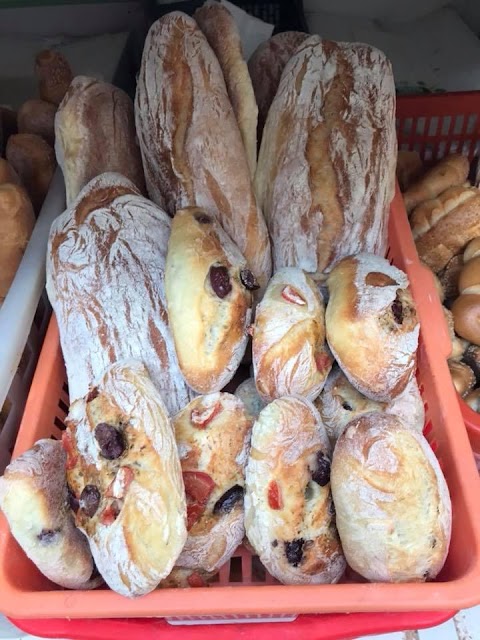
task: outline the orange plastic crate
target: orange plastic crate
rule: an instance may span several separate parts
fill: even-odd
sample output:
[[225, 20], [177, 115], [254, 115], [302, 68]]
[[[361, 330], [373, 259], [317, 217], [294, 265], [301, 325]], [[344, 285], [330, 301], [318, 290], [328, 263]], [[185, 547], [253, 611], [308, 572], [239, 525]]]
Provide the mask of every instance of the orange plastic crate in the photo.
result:
[[[222, 569], [218, 582], [208, 588], [179, 590], [159, 590], [138, 599], [126, 599], [105, 588], [86, 592], [62, 590], [48, 582], [27, 559], [10, 534], [3, 515], [0, 521], [0, 587], [2, 611], [15, 618], [123, 618], [156, 616], [194, 620], [212, 616], [224, 618], [284, 616], [304, 613], [449, 611], [471, 606], [480, 602], [480, 513], [477, 507], [480, 482], [445, 359], [449, 348], [448, 334], [430, 273], [419, 264], [399, 190], [392, 205], [389, 227], [390, 246], [387, 257], [408, 273], [418, 309], [421, 326], [417, 374], [426, 409], [425, 433], [439, 459], [447, 480], [453, 504], [453, 530], [451, 547], [445, 567], [437, 581], [423, 584], [392, 584], [344, 583], [332, 585], [285, 586], [276, 583], [268, 576], [256, 576], [252, 568], [252, 558], [244, 549]], [[40, 358], [13, 455], [19, 455], [41, 437], [60, 436], [68, 406], [67, 388], [56, 323], [52, 320]]]

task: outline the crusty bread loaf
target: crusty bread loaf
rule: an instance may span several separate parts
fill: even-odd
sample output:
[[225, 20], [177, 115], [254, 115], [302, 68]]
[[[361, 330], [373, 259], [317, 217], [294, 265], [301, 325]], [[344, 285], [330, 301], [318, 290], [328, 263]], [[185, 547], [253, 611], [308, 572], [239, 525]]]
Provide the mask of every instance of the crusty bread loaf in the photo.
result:
[[85, 396], [91, 386], [103, 373], [108, 365], [123, 359], [139, 359], [145, 364], [170, 413], [177, 413], [193, 396], [181, 374], [168, 324], [164, 286], [164, 274], [167, 245], [170, 229], [170, 218], [155, 205], [141, 196], [133, 183], [118, 174], [103, 174], [89, 183], [65, 212], [55, 220], [51, 228], [47, 259], [47, 291], [58, 322], [63, 355], [65, 360], [71, 401]]
[[186, 540], [186, 503], [179, 459], [172, 426], [165, 406], [142, 363], [135, 361], [123, 361], [110, 366], [86, 397], [72, 403], [66, 422], [67, 426], [63, 439], [67, 454], [67, 476], [73, 500], [79, 501], [75, 516], [77, 526], [87, 535], [96, 566], [110, 588], [125, 596], [138, 596], [152, 591], [170, 572]]
[[369, 254], [361, 254], [341, 260], [332, 271], [327, 282], [330, 296], [326, 311], [326, 328], [327, 340], [334, 357], [353, 386], [370, 399], [385, 402], [389, 402], [404, 390], [415, 370], [419, 331], [419, 324], [413, 299], [406, 274], [383, 258]]
[[57, 106], [60, 104], [73, 78], [72, 72], [68, 62], [64, 55], [58, 51], [46, 49], [39, 52], [35, 59], [35, 72], [39, 85], [39, 92], [40, 98]]
[[229, 559], [241, 543], [245, 533], [243, 504], [245, 479], [244, 474], [250, 442], [252, 419], [247, 413], [240, 399], [228, 393], [212, 393], [195, 399], [173, 418], [174, 431], [181, 463], [187, 501], [187, 519], [188, 537], [176, 566], [214, 573]]
[[54, 104], [38, 99], [30, 99], [23, 103], [18, 112], [17, 121], [18, 119], [18, 129], [19, 133], [30, 133], [39, 135], [43, 138], [53, 147], [55, 140], [55, 116], [57, 108]]
[[259, 204], [264, 212], [271, 235], [274, 270], [290, 265], [299, 267], [321, 280], [335, 263], [343, 257], [363, 251], [384, 255], [387, 244], [387, 227], [390, 203], [394, 194], [397, 150], [395, 124], [395, 89], [391, 65], [382, 53], [368, 45], [335, 43], [312, 36], [302, 43], [285, 67], [278, 90], [270, 109], [262, 138], [255, 183]]
[[285, 31], [275, 35], [260, 44], [251, 56], [248, 62], [248, 67], [258, 108], [258, 137], [261, 138], [268, 112], [277, 91], [283, 70], [297, 48], [309, 35], [303, 32]]
[[271, 270], [271, 260], [268, 234], [265, 222], [255, 199], [246, 154], [218, 60], [194, 20], [181, 12], [171, 12], [153, 24], [146, 39], [138, 83], [135, 107], [137, 129], [143, 160], [149, 197], [173, 216], [177, 209], [195, 205], [213, 213], [247, 260], [249, 266], [262, 287], [266, 286]]
[[69, 505], [65, 469], [66, 457], [61, 442], [50, 439], [38, 440], [33, 447], [12, 461], [0, 479], [0, 506], [6, 517], [12, 534], [28, 557], [49, 580], [65, 588], [72, 589], [89, 589], [98, 586], [103, 581], [99, 577], [91, 579], [94, 572], [94, 565], [87, 541], [81, 532], [75, 527]]
[[333, 455], [331, 475], [332, 492], [337, 514], [337, 525], [346, 559], [350, 567], [364, 577], [375, 582], [420, 582], [435, 578], [443, 566], [448, 552], [451, 532], [451, 503], [447, 485], [437, 460], [425, 438], [413, 430], [406, 428], [395, 416], [373, 412], [352, 421], [337, 442]]
[[32, 205], [23, 187], [9, 183], [0, 184], [0, 307], [5, 298], [12, 283], [35, 225], [35, 217]]
[[321, 391], [332, 365], [333, 359], [326, 346], [325, 333], [325, 309], [322, 296], [314, 281], [299, 268], [288, 267], [278, 271], [270, 281], [263, 298], [257, 308], [252, 345], [254, 373], [257, 389], [261, 397], [267, 401], [287, 395], [298, 395], [313, 400]]
[[82, 188], [92, 179], [105, 172], [118, 172], [133, 182], [141, 193], [146, 193], [140, 151], [136, 140], [133, 104], [130, 98], [125, 92], [111, 84], [83, 76], [78, 76], [72, 81], [55, 117], [56, 153], [58, 162], [63, 172], [66, 186], [67, 204], [72, 203]]
[[244, 354], [248, 339], [247, 328], [250, 322], [252, 307], [252, 295], [250, 289], [258, 288], [244, 258], [213, 216], [195, 206], [177, 212], [172, 222], [171, 234], [169, 239], [165, 270], [165, 289], [169, 320], [181, 371], [188, 385], [199, 393], [210, 393], [221, 390], [235, 374]]
[[246, 470], [245, 527], [248, 539], [268, 572], [285, 584], [332, 583], [339, 580], [345, 569], [345, 563], [337, 533], [330, 489], [330, 443], [318, 413], [308, 399], [285, 397], [273, 401], [261, 411], [253, 427], [250, 454]]
[[21, 185], [20, 179], [18, 175], [11, 165], [4, 158], [0, 158], [0, 185], [5, 183], [9, 183], [17, 185]]
[[409, 214], [417, 206], [423, 202], [436, 198], [443, 192], [451, 187], [463, 185], [467, 179], [469, 172], [470, 165], [467, 157], [455, 154], [446, 157], [429, 170], [416, 182], [408, 188], [403, 197], [406, 209]]
[[401, 191], [405, 192], [413, 183], [419, 179], [424, 170], [423, 163], [419, 153], [415, 151], [398, 150], [398, 154], [396, 171], [396, 175]]
[[35, 134], [20, 133], [10, 136], [6, 149], [6, 158], [18, 175], [32, 202], [35, 213], [39, 213], [47, 193], [56, 168], [55, 154], [53, 148], [41, 137]]
[[223, 73], [228, 94], [241, 133], [252, 178], [255, 174], [257, 159], [257, 131], [258, 109], [246, 61], [244, 60], [242, 44], [238, 28], [233, 17], [227, 8], [215, 0], [208, 0], [203, 6], [196, 10], [193, 16], [213, 50], [220, 64]]

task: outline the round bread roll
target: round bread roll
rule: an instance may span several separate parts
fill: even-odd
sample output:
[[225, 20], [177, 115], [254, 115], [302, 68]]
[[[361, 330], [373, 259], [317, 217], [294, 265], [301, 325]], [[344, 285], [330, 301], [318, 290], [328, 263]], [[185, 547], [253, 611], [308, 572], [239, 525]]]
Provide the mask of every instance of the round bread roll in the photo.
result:
[[476, 257], [480, 255], [480, 237], [476, 237], [471, 240], [467, 245], [464, 250], [463, 255], [463, 261], [466, 263]]
[[258, 285], [243, 256], [224, 231], [213, 215], [194, 206], [176, 212], [172, 222], [165, 267], [165, 290], [170, 326], [181, 371], [188, 385], [199, 393], [209, 393], [219, 391], [232, 379], [244, 355], [248, 339], [247, 329], [252, 313], [252, 290], [257, 289]]
[[0, 158], [0, 185], [5, 183], [9, 183], [17, 185], [20, 185], [21, 183], [17, 173], [9, 163], [4, 158]]
[[413, 376], [402, 393], [389, 403], [382, 403], [371, 400], [364, 396], [354, 387], [350, 383], [339, 367], [335, 366], [329, 376], [322, 392], [315, 402], [315, 405], [319, 411], [330, 439], [334, 444], [352, 420], [372, 411], [383, 411], [399, 417], [405, 424], [421, 433], [423, 430], [425, 418], [425, 411], [423, 402], [415, 376]]
[[65, 588], [72, 589], [92, 589], [102, 583], [102, 579], [97, 575], [86, 538], [74, 525], [71, 511], [69, 507], [65, 469], [66, 457], [61, 442], [50, 439], [44, 439], [38, 441], [32, 448], [11, 462], [0, 479], [0, 506], [6, 517], [12, 534], [28, 557], [49, 580]]
[[370, 254], [362, 253], [344, 259], [335, 266], [327, 280], [330, 296], [326, 312], [326, 333], [329, 346], [339, 365], [353, 386], [370, 399], [383, 402], [390, 402], [404, 390], [415, 370], [419, 331], [419, 324], [414, 303], [406, 274], [390, 264], [386, 259]]
[[41, 99], [58, 106], [62, 100], [73, 78], [72, 71], [67, 60], [64, 55], [57, 51], [51, 50], [43, 50], [38, 53], [35, 59], [35, 73], [39, 83], [39, 94]]
[[480, 254], [468, 260], [459, 275], [458, 287], [460, 294], [480, 294]]
[[475, 375], [472, 369], [465, 363], [449, 360], [448, 365], [454, 386], [458, 394], [463, 397], [469, 393], [476, 383]]
[[236, 396], [241, 399], [248, 414], [255, 419], [257, 418], [260, 412], [266, 405], [258, 393], [256, 386], [255, 380], [253, 377], [245, 380], [236, 388], [235, 393]]
[[232, 555], [241, 543], [244, 536], [244, 471], [247, 460], [253, 419], [247, 413], [241, 399], [228, 393], [215, 393], [196, 398], [172, 419], [181, 465], [187, 500], [187, 520], [188, 538], [176, 563], [176, 567], [215, 573]]
[[330, 444], [319, 414], [311, 402], [303, 398], [284, 397], [274, 401], [262, 410], [253, 428], [250, 455], [246, 468], [245, 529], [249, 541], [270, 574], [285, 584], [332, 583], [339, 580], [345, 569], [345, 562], [335, 526], [334, 510], [330, 489]]
[[56, 162], [54, 150], [43, 138], [34, 134], [20, 133], [11, 136], [7, 144], [6, 157], [19, 176], [28, 193], [36, 213], [38, 215], [46, 195], [56, 167]]
[[458, 297], [454, 302], [451, 308], [454, 320], [455, 331], [459, 336], [480, 347], [480, 294], [465, 294]]
[[313, 400], [321, 391], [332, 365], [333, 359], [326, 349], [325, 334], [325, 311], [322, 296], [313, 279], [300, 269], [293, 267], [287, 267], [278, 271], [269, 282], [264, 296], [257, 308], [252, 344], [254, 374], [258, 392], [264, 400], [270, 400], [287, 395], [298, 395]]
[[435, 578], [443, 567], [449, 548], [451, 532], [451, 503], [447, 485], [437, 460], [425, 438], [414, 430], [406, 428], [396, 416], [374, 412], [352, 421], [337, 442], [333, 456], [331, 475], [332, 490], [337, 516], [337, 525], [346, 559], [351, 568], [369, 580], [377, 582], [420, 582]]
[[55, 116], [57, 108], [55, 105], [40, 99], [32, 99], [26, 101], [20, 108], [18, 112], [18, 129], [19, 133], [27, 133], [36, 134], [44, 138], [53, 148], [55, 140]]
[[473, 390], [465, 396], [464, 400], [471, 409], [476, 412], [480, 412], [480, 388]]

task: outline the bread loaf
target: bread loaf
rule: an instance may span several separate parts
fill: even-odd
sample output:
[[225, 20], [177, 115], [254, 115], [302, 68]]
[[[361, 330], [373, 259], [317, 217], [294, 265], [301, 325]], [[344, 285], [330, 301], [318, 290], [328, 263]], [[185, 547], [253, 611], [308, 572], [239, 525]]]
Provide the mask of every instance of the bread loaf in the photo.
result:
[[71, 511], [68, 502], [67, 484], [65, 474], [66, 457], [61, 442], [49, 439], [38, 440], [34, 446], [11, 462], [0, 479], [0, 506], [7, 519], [12, 534], [28, 557], [49, 580], [67, 589], [91, 589], [102, 583], [101, 577], [92, 578], [95, 569], [86, 538], [74, 525]]
[[391, 65], [382, 53], [368, 45], [333, 43], [311, 35], [297, 50], [284, 69], [278, 90], [269, 112], [262, 140], [255, 182], [259, 205], [263, 209], [271, 235], [274, 269], [295, 265], [318, 279], [323, 279], [334, 264], [344, 257], [362, 251], [385, 254], [389, 206], [394, 194], [397, 150], [395, 126], [395, 89]]
[[266, 286], [271, 270], [271, 258], [267, 228], [254, 196], [246, 154], [219, 63], [207, 41], [193, 19], [180, 12], [173, 12], [163, 17], [152, 25], [145, 43], [135, 102], [137, 131], [141, 148], [148, 192], [151, 199], [173, 216], [178, 209], [188, 206], [198, 206], [214, 214], [224, 229], [238, 247], [262, 287]]
[[415, 370], [419, 331], [419, 324], [414, 303], [406, 274], [399, 269], [389, 264], [387, 260], [370, 254], [361, 254], [341, 260], [332, 271], [327, 281], [330, 296], [326, 311], [326, 331], [328, 344], [339, 365], [353, 386], [370, 399], [385, 402], [391, 401], [404, 390]]
[[68, 62], [64, 55], [58, 51], [46, 49], [39, 52], [35, 59], [35, 72], [39, 85], [39, 92], [40, 98], [57, 106], [60, 104], [73, 78], [72, 72]]
[[250, 454], [246, 470], [245, 526], [248, 539], [268, 572], [285, 584], [316, 584], [337, 582], [344, 572], [345, 562], [335, 526], [334, 510], [330, 490], [330, 444], [318, 413], [310, 402], [302, 398], [285, 397], [275, 400], [261, 411], [253, 427]]
[[0, 158], [0, 185], [5, 183], [9, 183], [17, 185], [20, 185], [21, 183], [17, 173], [13, 168], [4, 158]]
[[67, 204], [72, 203], [82, 188], [92, 179], [105, 172], [117, 172], [133, 182], [142, 194], [146, 191], [139, 147], [136, 141], [133, 105], [129, 96], [122, 90], [110, 84], [83, 76], [77, 76], [72, 82], [59, 108], [55, 119], [56, 149], [57, 160], [63, 172], [66, 186]]
[[53, 148], [55, 140], [55, 116], [57, 108], [54, 104], [38, 99], [31, 99], [23, 103], [18, 112], [18, 132], [36, 134], [44, 138]]
[[258, 108], [258, 135], [260, 140], [262, 134], [269, 109], [278, 89], [283, 69], [297, 48], [305, 39], [309, 37], [307, 33], [292, 31], [285, 31], [275, 35], [260, 44], [251, 56], [248, 62], [248, 67]]
[[229, 98], [237, 121], [244, 145], [252, 179], [255, 173], [257, 160], [257, 131], [258, 109], [247, 65], [244, 59], [242, 45], [238, 29], [233, 17], [227, 8], [215, 0], [208, 0], [203, 6], [196, 10], [193, 16], [214, 52], [222, 69]]
[[77, 504], [75, 518], [77, 526], [87, 535], [96, 565], [110, 588], [124, 596], [138, 596], [152, 591], [170, 572], [186, 540], [186, 503], [180, 465], [173, 430], [164, 404], [142, 364], [135, 361], [123, 361], [110, 366], [86, 397], [71, 404], [63, 440], [67, 453], [67, 476], [73, 499]]
[[451, 187], [463, 185], [467, 179], [470, 165], [467, 157], [455, 154], [446, 157], [429, 170], [416, 182], [408, 188], [404, 195], [404, 201], [407, 212], [410, 213], [415, 207], [423, 202], [436, 198], [442, 193]]
[[35, 225], [35, 217], [31, 203], [23, 187], [9, 183], [0, 184], [0, 307], [2, 304], [12, 283]]
[[10, 136], [6, 150], [6, 158], [18, 175], [28, 194], [37, 215], [39, 213], [47, 193], [56, 168], [55, 154], [51, 146], [41, 137], [35, 134], [20, 133]]
[[54, 221], [50, 234], [47, 258], [47, 291], [58, 322], [63, 355], [65, 360], [71, 401], [86, 396], [90, 387], [112, 363], [131, 358], [142, 361], [146, 366], [170, 413], [176, 413], [193, 397], [180, 372], [168, 324], [164, 286], [164, 274], [170, 219], [163, 211], [141, 196], [133, 183], [118, 174], [103, 174], [89, 183], [65, 212]]
[[377, 582], [420, 582], [435, 578], [443, 566], [449, 549], [452, 517], [449, 491], [438, 462], [425, 438], [413, 430], [406, 428], [396, 416], [373, 412], [352, 421], [337, 442], [333, 455], [331, 474], [331, 483], [337, 518], [337, 525], [346, 559], [352, 569], [369, 580]]
[[424, 170], [423, 163], [419, 154], [415, 151], [398, 150], [398, 154], [396, 171], [396, 175], [401, 191], [404, 192], [420, 177]]

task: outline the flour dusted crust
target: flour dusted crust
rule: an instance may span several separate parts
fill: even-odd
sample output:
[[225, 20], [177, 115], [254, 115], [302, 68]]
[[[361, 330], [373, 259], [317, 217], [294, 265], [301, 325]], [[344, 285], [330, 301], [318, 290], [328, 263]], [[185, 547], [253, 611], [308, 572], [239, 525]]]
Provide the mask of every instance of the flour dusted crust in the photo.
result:
[[248, 539], [268, 572], [285, 584], [332, 583], [339, 580], [345, 568], [345, 562], [337, 533], [330, 487], [330, 444], [319, 414], [308, 399], [285, 397], [274, 401], [262, 410], [253, 428], [250, 454], [246, 470], [245, 526]]
[[168, 244], [165, 272], [165, 291], [170, 325], [181, 371], [189, 386], [199, 393], [209, 393], [221, 390], [234, 375], [244, 355], [248, 339], [247, 328], [250, 322], [252, 307], [252, 293], [244, 284], [250, 278], [252, 286], [256, 286], [245, 259], [221, 227], [213, 215], [195, 206], [177, 212], [172, 222], [172, 229]]
[[315, 405], [319, 411], [328, 434], [333, 443], [337, 440], [351, 421], [367, 413], [374, 411], [382, 411], [396, 416], [401, 419], [403, 423], [421, 433], [423, 430], [425, 418], [425, 411], [424, 406], [415, 376], [413, 375], [402, 393], [401, 393], [389, 403], [371, 400], [360, 393], [348, 380], [339, 367], [335, 366], [327, 379], [323, 391], [315, 401]]
[[255, 173], [257, 158], [257, 129], [258, 109], [252, 84], [247, 65], [243, 56], [242, 43], [236, 22], [228, 9], [215, 0], [208, 0], [203, 6], [195, 11], [193, 17], [206, 37], [218, 60], [223, 73], [227, 90], [240, 131], [243, 140], [252, 179]]
[[64, 446], [67, 451], [67, 479], [73, 495], [78, 502], [76, 524], [87, 535], [97, 567], [110, 588], [124, 596], [138, 596], [150, 592], [170, 573], [186, 539], [186, 505], [180, 465], [172, 426], [164, 404], [143, 365], [135, 361], [125, 361], [109, 367], [95, 388], [84, 398], [73, 403], [66, 421], [67, 429], [64, 435]]
[[170, 218], [154, 204], [142, 197], [132, 182], [117, 174], [103, 174], [89, 183], [70, 207], [54, 221], [50, 234], [47, 259], [47, 291], [58, 321], [62, 350], [66, 365], [71, 401], [85, 396], [90, 388], [103, 374], [108, 365], [123, 359], [139, 359], [145, 364], [170, 413], [175, 413], [194, 396], [181, 375], [168, 323], [164, 287], [164, 269], [170, 226]]
[[312, 400], [320, 393], [332, 365], [332, 356], [327, 352], [325, 338], [325, 309], [321, 293], [313, 280], [300, 269], [290, 267], [278, 271], [270, 281], [264, 296], [257, 308], [252, 347], [254, 373], [257, 389], [261, 397], [265, 400], [277, 398], [286, 395], [300, 395]]
[[265, 215], [271, 238], [274, 269], [296, 265], [320, 280], [343, 257], [362, 251], [385, 255], [389, 207], [394, 194], [397, 151], [395, 123], [395, 88], [391, 65], [381, 52], [368, 45], [337, 43], [322, 40], [313, 35], [302, 43], [284, 68], [277, 93], [270, 108], [262, 139], [255, 182], [258, 201]]
[[310, 36], [306, 33], [293, 31], [287, 31], [276, 34], [260, 44], [251, 56], [248, 62], [248, 67], [251, 78], [255, 96], [258, 106], [259, 135], [263, 130], [270, 106], [276, 94], [284, 67], [290, 59], [299, 45]]
[[58, 163], [62, 169], [66, 187], [67, 204], [72, 203], [84, 186], [92, 179], [106, 172], [118, 172], [133, 182], [141, 192], [146, 192], [140, 152], [136, 139], [133, 104], [130, 98], [124, 91], [113, 85], [85, 76], [77, 76], [71, 83], [55, 117], [55, 149]]
[[141, 149], [148, 192], [151, 199], [173, 216], [178, 208], [195, 205], [214, 213], [225, 230], [241, 251], [263, 288], [266, 284], [271, 272], [271, 256], [267, 228], [253, 191], [246, 154], [218, 60], [194, 20], [181, 12], [172, 12], [155, 22], [150, 30], [145, 43], [135, 102], [137, 132]]
[[327, 281], [330, 296], [326, 311], [326, 331], [328, 344], [339, 365], [353, 386], [370, 399], [385, 402], [391, 401], [404, 390], [415, 370], [419, 331], [419, 324], [414, 303], [406, 274], [379, 256], [363, 253], [343, 259], [332, 271]]
[[7, 519], [12, 534], [29, 558], [48, 579], [64, 588], [75, 589], [89, 589], [97, 587], [102, 581], [100, 577], [92, 578], [94, 565], [87, 541], [83, 534], [75, 527], [68, 502], [67, 486], [65, 472], [66, 455], [59, 441], [44, 439], [37, 442], [32, 448], [11, 462], [0, 479], [0, 506]]
[[451, 532], [451, 505], [448, 488], [437, 461], [426, 439], [421, 434], [405, 427], [396, 416], [373, 412], [354, 420], [338, 440], [333, 455], [331, 478], [333, 498], [335, 503], [338, 529], [347, 561], [354, 571], [374, 582], [419, 582], [435, 578], [444, 564], [448, 551]]
[[215, 572], [229, 559], [241, 543], [244, 536], [244, 470], [247, 460], [252, 424], [252, 419], [247, 413], [240, 399], [228, 393], [215, 393], [196, 398], [174, 417], [173, 422], [176, 440], [182, 467], [187, 499], [188, 538], [177, 562], [177, 566], [207, 572]]

